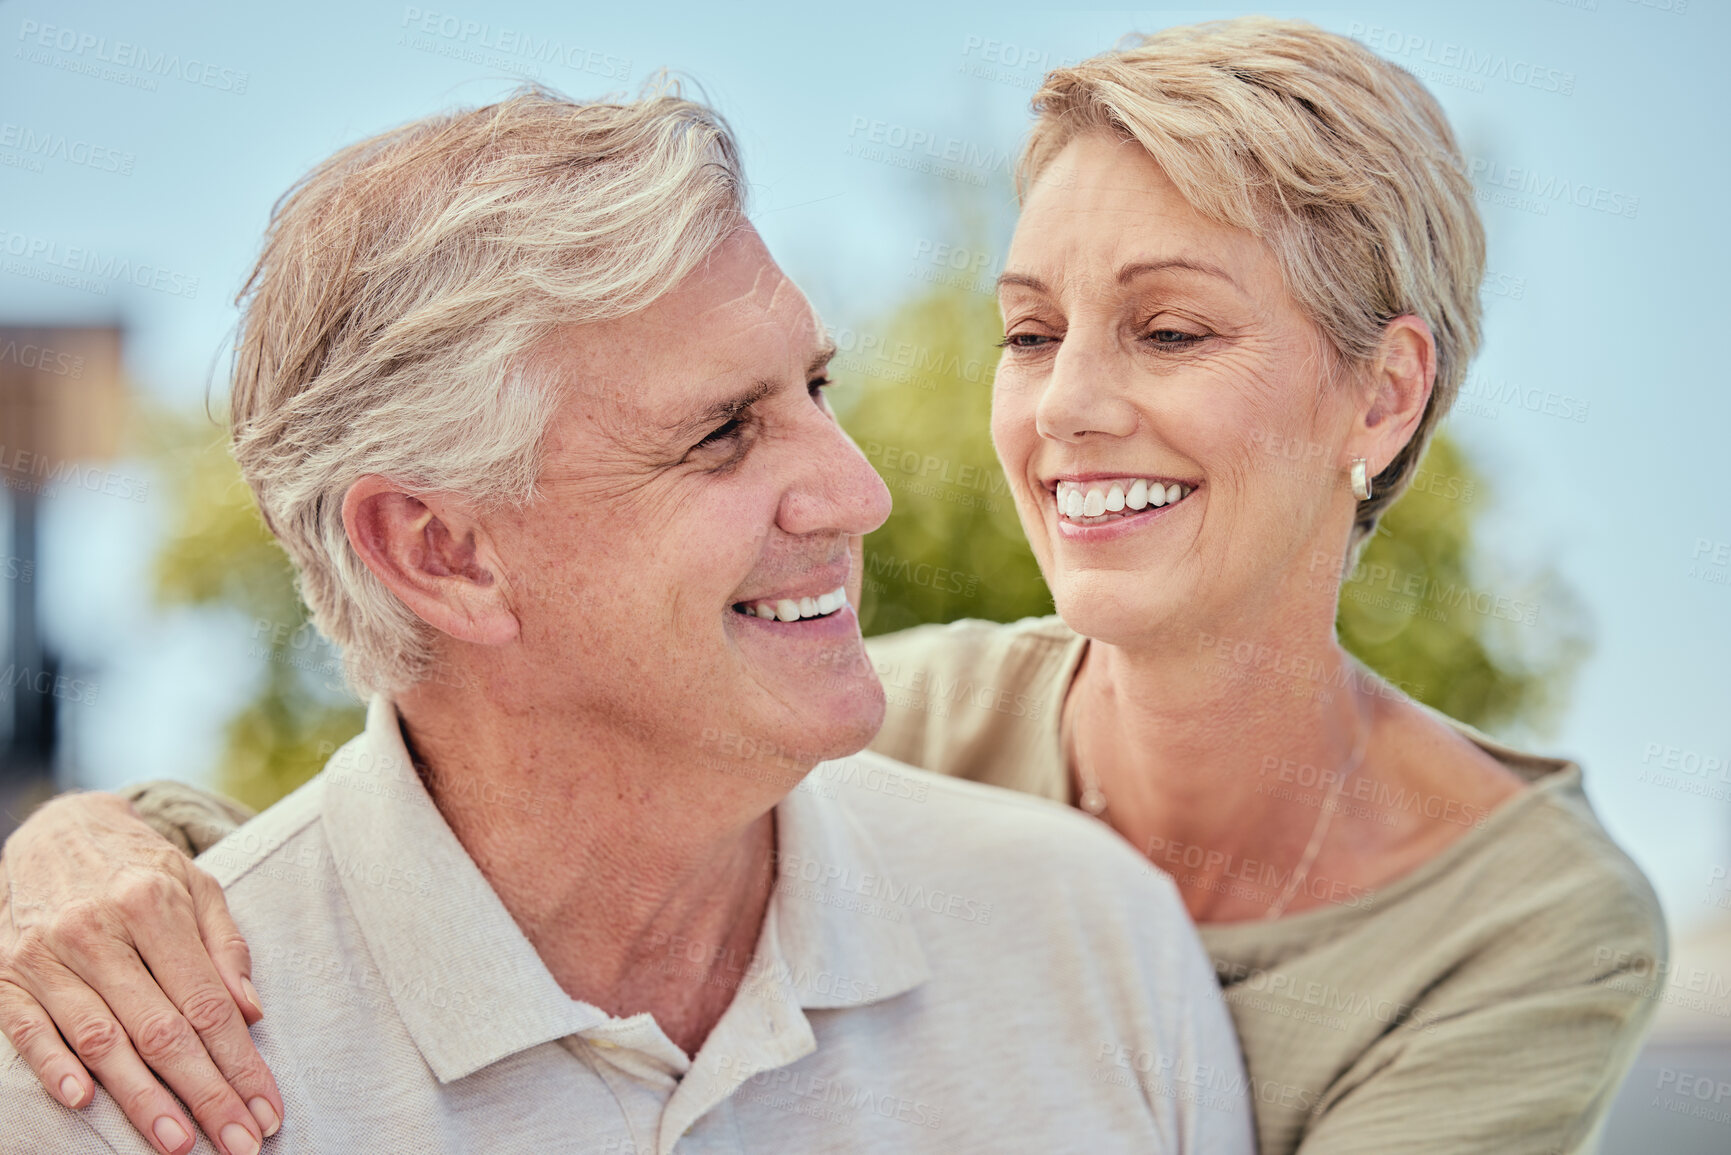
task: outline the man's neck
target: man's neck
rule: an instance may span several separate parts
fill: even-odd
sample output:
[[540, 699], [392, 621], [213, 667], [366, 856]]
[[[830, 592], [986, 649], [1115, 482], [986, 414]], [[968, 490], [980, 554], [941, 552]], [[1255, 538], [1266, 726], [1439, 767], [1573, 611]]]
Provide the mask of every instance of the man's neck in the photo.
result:
[[484, 696], [432, 685], [413, 688], [396, 701], [409, 748], [441, 814], [566, 993], [618, 1017], [650, 1012], [672, 1041], [694, 1055], [732, 999], [752, 960], [772, 889], [776, 839], [774, 805], [798, 781], [746, 783], [681, 762], [676, 752], [651, 750], [599, 723], [496, 708]]

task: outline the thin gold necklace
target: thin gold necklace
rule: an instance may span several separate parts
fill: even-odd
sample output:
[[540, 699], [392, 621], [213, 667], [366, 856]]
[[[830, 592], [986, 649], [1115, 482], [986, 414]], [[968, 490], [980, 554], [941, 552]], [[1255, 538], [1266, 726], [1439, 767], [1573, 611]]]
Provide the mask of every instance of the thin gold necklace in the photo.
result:
[[[1284, 890], [1263, 917], [1268, 920], [1280, 917], [1301, 889], [1326, 838], [1340, 793], [1347, 779], [1361, 767], [1367, 751], [1370, 729], [1368, 725], [1362, 727], [1351, 755], [1329, 787], [1307, 845]], [[1075, 721], [1078, 710], [1072, 703], [1076, 700], [1072, 683], [1072, 693], [1066, 696], [1062, 723], [1069, 731], [1068, 746], [1080, 788], [1077, 806], [1093, 817], [1100, 818], [1110, 804], [1096, 777], [1081, 753], [1081, 727]]]

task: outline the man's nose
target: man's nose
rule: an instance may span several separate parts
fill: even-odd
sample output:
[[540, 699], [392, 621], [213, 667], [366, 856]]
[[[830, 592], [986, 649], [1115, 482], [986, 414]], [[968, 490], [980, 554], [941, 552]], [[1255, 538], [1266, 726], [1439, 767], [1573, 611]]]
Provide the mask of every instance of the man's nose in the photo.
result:
[[801, 447], [798, 473], [785, 492], [778, 515], [779, 526], [790, 535], [835, 532], [864, 535], [881, 526], [891, 512], [891, 498], [888, 488], [855, 443], [832, 417], [819, 415], [812, 421], [810, 443]]

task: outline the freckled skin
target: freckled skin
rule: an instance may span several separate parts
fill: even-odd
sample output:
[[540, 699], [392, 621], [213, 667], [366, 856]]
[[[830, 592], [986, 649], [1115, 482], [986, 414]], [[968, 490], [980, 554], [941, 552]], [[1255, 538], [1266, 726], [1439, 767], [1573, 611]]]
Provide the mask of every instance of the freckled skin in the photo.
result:
[[[859, 641], [823, 648], [767, 644], [760, 629], [743, 630], [729, 607], [739, 598], [784, 589], [823, 565], [842, 573], [857, 605], [860, 535], [888, 516], [888, 491], [807, 385], [807, 365], [824, 336], [808, 302], [747, 229], [710, 262], [705, 278], [676, 290], [644, 312], [567, 331], [547, 355], [574, 392], [550, 431], [539, 506], [498, 519], [492, 531], [507, 573], [539, 575], [538, 588], [512, 591], [512, 604], [544, 685], [563, 685], [571, 706], [607, 726], [630, 725], [672, 753], [695, 744], [706, 727], [766, 735], [785, 746], [834, 756], [861, 748], [881, 722], [883, 695]], [[760, 404], [740, 446], [692, 449], [696, 436], [679, 437], [668, 428], [702, 402], [735, 393], [759, 379], [775, 381], [778, 389]], [[813, 680], [810, 665], [824, 659], [844, 676]]]

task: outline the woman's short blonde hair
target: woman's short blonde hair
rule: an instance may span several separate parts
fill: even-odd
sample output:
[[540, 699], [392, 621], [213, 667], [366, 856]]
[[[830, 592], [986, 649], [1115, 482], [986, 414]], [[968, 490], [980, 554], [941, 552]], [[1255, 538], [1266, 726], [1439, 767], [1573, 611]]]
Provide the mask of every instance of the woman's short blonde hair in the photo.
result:
[[1108, 131], [1144, 147], [1190, 204], [1209, 219], [1247, 230], [1267, 243], [1280, 261], [1287, 287], [1348, 368], [1370, 360], [1390, 320], [1409, 313], [1427, 322], [1437, 343], [1436, 378], [1427, 408], [1410, 442], [1375, 478], [1372, 498], [1359, 503], [1352, 539], [1356, 548], [1410, 481], [1432, 433], [1452, 406], [1479, 342], [1485, 242], [1465, 164], [1441, 107], [1411, 74], [1347, 38], [1299, 21], [1249, 17], [1167, 29], [1047, 76], [1032, 101], [1037, 118], [1016, 174], [1021, 195], [1067, 144], [1080, 133]]
[[348, 682], [360, 693], [398, 691], [429, 675], [431, 632], [363, 563], [347, 538], [341, 514], [345, 493], [362, 474], [382, 474], [414, 490], [454, 492], [483, 504], [527, 502], [534, 496], [545, 432], [559, 399], [557, 383], [536, 368], [534, 349], [552, 329], [639, 311], [676, 284], [742, 222], [744, 182], [734, 138], [717, 114], [663, 86], [633, 103], [576, 103], [535, 87], [488, 107], [426, 118], [345, 148], [312, 170], [275, 206], [259, 262], [243, 290], [231, 398], [232, 448], [266, 521], [297, 565], [301, 595], [320, 629], [343, 649]]

